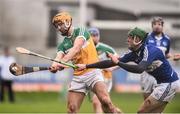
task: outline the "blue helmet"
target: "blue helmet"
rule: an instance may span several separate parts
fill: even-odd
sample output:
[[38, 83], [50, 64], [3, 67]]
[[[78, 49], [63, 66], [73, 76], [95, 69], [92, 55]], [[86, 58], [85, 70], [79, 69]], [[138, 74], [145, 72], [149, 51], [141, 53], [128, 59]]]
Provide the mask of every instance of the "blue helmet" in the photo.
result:
[[88, 29], [88, 30], [90, 34], [90, 35], [95, 36], [101, 37], [100, 36], [100, 32], [98, 28], [92, 27]]

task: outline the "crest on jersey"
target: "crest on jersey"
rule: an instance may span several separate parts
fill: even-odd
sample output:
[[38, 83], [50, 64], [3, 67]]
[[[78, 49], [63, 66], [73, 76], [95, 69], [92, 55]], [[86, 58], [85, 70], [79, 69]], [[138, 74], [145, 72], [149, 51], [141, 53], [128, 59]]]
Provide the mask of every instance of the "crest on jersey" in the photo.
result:
[[156, 41], [152, 40], [147, 41], [150, 43], [154, 43]]
[[165, 42], [162, 42], [163, 46], [167, 46], [168, 45], [167, 42], [163, 41]]

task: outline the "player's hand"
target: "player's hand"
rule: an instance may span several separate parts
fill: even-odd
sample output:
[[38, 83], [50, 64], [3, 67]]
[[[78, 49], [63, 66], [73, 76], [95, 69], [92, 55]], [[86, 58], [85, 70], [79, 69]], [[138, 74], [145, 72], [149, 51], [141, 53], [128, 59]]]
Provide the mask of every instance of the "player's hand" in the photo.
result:
[[107, 53], [107, 56], [116, 64], [118, 64], [119, 60], [118, 58], [120, 57], [114, 55], [110, 53]]
[[180, 60], [180, 54], [174, 54], [173, 60], [176, 61]]
[[79, 67], [75, 70], [82, 70], [86, 69], [86, 64], [77, 64], [75, 65]]
[[58, 71], [60, 71], [64, 69], [63, 65], [60, 64], [56, 62], [53, 62], [53, 63], [49, 69], [50, 72], [55, 73]]

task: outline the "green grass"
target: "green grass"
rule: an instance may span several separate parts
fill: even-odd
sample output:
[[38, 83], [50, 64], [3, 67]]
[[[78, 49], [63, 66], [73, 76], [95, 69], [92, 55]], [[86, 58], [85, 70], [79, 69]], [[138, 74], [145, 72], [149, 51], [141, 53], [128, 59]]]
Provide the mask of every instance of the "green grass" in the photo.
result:
[[[37, 92], [32, 92], [28, 93], [20, 92], [21, 93], [16, 93], [16, 102], [12, 104], [10, 103], [6, 100], [6, 102], [0, 103], [0, 113], [4, 112], [18, 112], [16, 113], [25, 112], [29, 113], [32, 112], [50, 113], [59, 112], [66, 112], [66, 101], [62, 98], [60, 97], [59, 93], [55, 93]], [[119, 107], [124, 111], [122, 112], [127, 112], [131, 113], [136, 112], [138, 108], [142, 102], [143, 101], [142, 97], [140, 93], [118, 93], [112, 92], [111, 95], [112, 100], [115, 105]], [[180, 113], [180, 94], [177, 94], [177, 95], [170, 104], [166, 107], [165, 112], [168, 113]], [[81, 107], [80, 112], [92, 112], [92, 105], [88, 100], [86, 97]]]

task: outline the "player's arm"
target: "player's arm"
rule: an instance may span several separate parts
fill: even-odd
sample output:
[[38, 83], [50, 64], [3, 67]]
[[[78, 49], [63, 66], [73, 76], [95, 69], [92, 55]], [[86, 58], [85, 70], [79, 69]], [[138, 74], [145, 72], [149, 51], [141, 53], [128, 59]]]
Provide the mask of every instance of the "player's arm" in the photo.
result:
[[147, 68], [148, 67], [148, 63], [145, 61], [140, 62], [138, 65], [134, 65], [126, 63], [120, 62], [120, 60], [117, 64], [117, 65], [126, 70], [133, 73], [140, 73], [144, 72]]
[[[59, 70], [63, 70], [65, 68], [61, 67], [64, 66], [56, 62], [53, 62], [49, 70], [53, 73], [56, 73], [58, 69]], [[62, 57], [63, 59], [64, 53], [60, 51], [58, 52], [57, 53], [55, 58], [56, 59], [54, 60], [61, 61]]]
[[55, 59], [55, 60], [59, 61], [64, 57], [64, 53], [60, 52], [57, 52]]
[[88, 64], [84, 67], [89, 68], [99, 68], [100, 69], [112, 67], [118, 65], [113, 62], [114, 61], [109, 60], [105, 60], [103, 61], [97, 62], [92, 64]]
[[[121, 68], [118, 66], [112, 66], [114, 67], [107, 68], [104, 70], [111, 71], [116, 70]], [[113, 56], [115, 56], [120, 59], [120, 56], [115, 52], [114, 54], [113, 52]], [[111, 53], [107, 53], [108, 58], [109, 56], [110, 54], [111, 56]]]
[[[109, 54], [112, 54], [118, 58], [119, 58], [119, 56], [116, 52], [112, 47], [111, 47], [106, 50], [106, 55], [109, 59]], [[121, 68], [119, 66], [114, 66], [109, 68], [103, 69], [107, 71], [111, 71]]]
[[61, 60], [64, 62], [68, 62], [69, 61], [79, 52], [80, 52], [81, 49], [85, 41], [86, 40], [82, 37], [80, 37], [76, 38], [76, 40], [74, 41], [74, 45], [73, 46], [65, 56], [64, 54], [64, 56]]
[[140, 62], [138, 65], [134, 65], [126, 63], [121, 62], [119, 59], [116, 61], [107, 60], [99, 62], [92, 64], [90, 64], [86, 65], [86, 68], [102, 68], [100, 69], [105, 68], [107, 68], [118, 65], [119, 66], [124, 69], [130, 72], [135, 73], [141, 73], [145, 71], [147, 69], [148, 63], [145, 61]]
[[126, 54], [121, 58], [118, 57], [113, 55], [114, 54], [108, 53], [108, 56], [112, 59], [110, 60], [106, 60], [97, 62], [93, 64], [86, 64], [88, 65], [82, 64], [78, 64], [77, 66], [79, 67], [78, 70], [82, 70], [86, 68], [100, 68], [101, 69], [113, 67], [119, 65], [117, 64], [119, 61], [124, 62], [129, 62], [131, 58], [132, 58], [131, 53], [128, 53]]
[[141, 73], [145, 71], [148, 67], [151, 63], [152, 65], [153, 60], [155, 59], [158, 52], [155, 51], [157, 50], [152, 50], [151, 48], [151, 50], [146, 47], [145, 47], [142, 61], [138, 64], [136, 65], [129, 64], [119, 61], [115, 61], [120, 67], [130, 72], [135, 73]]

